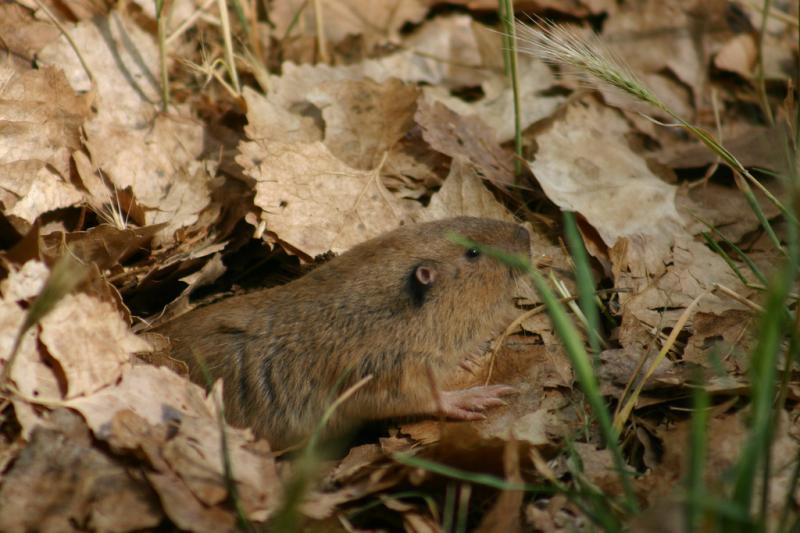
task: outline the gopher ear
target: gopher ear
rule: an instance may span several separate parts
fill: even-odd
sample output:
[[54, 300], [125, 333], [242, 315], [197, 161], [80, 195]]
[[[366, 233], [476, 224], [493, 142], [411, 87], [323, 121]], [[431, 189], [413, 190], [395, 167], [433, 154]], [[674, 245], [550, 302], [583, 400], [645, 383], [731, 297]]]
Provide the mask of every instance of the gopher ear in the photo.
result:
[[410, 297], [412, 302], [416, 307], [420, 307], [425, 303], [428, 293], [432, 288], [436, 282], [438, 275], [437, 264], [427, 261], [414, 266], [408, 275], [406, 285], [406, 289]]
[[425, 286], [429, 286], [433, 284], [436, 280], [437, 274], [436, 270], [430, 265], [420, 265], [415, 268], [414, 275], [417, 281], [421, 284]]

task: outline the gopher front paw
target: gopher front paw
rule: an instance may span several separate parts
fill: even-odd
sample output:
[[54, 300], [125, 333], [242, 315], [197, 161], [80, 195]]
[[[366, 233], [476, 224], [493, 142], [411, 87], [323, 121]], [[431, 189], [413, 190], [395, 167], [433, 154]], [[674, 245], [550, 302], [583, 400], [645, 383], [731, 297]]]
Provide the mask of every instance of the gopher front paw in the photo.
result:
[[483, 412], [488, 408], [508, 405], [501, 397], [513, 394], [517, 392], [515, 388], [505, 385], [489, 385], [454, 391], [441, 392], [441, 401], [440, 414], [452, 419], [461, 420], [481, 420], [486, 418]]

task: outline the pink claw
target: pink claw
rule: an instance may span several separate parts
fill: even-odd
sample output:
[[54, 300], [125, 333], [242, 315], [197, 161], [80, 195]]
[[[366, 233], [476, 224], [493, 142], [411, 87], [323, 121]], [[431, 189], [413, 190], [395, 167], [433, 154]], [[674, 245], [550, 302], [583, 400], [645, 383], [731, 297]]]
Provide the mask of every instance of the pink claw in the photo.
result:
[[488, 386], [479, 386], [461, 390], [441, 392], [441, 414], [450, 418], [460, 420], [482, 420], [486, 418], [483, 413], [487, 408], [502, 406], [508, 404], [500, 397], [513, 394], [517, 392], [515, 388], [505, 385], [492, 385]]

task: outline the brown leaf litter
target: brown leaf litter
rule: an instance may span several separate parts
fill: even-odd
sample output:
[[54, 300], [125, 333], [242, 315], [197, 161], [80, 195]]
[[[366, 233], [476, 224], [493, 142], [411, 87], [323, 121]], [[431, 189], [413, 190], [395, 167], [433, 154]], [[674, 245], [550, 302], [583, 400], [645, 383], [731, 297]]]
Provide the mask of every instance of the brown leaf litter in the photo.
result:
[[[572, 475], [612, 496], [622, 491], [558, 336], [530, 287], [519, 286], [517, 301], [526, 316], [501, 345], [470, 356], [457, 377], [460, 384], [511, 383], [519, 393], [482, 421], [404, 420], [380, 424], [332, 455], [320, 456], [318, 470], [298, 502], [287, 503], [283, 489], [295, 479], [300, 453], [276, 456], [266, 441], [220, 422], [220, 383], [206, 389], [191, 382], [150, 337], [133, 334], [192, 308], [204, 297], [243, 291], [253, 277], [262, 284], [287, 281], [314, 262], [402, 224], [463, 215], [522, 221], [530, 231], [533, 265], [562, 285], [565, 304], [577, 293], [559, 224], [561, 209], [576, 212], [606, 314], [597, 377], [612, 408], [632, 385], [643, 389], [622, 434], [644, 515], [668, 526], [686, 469], [690, 383], [700, 374], [711, 397], [707, 486], [719, 487], [746, 439], [749, 353], [757, 337], [755, 312], [764, 291], [740, 259], [724, 244], [747, 283], [702, 239], [708, 223], [767, 271], [778, 256], [746, 202], [713, 155], [696, 141], [639, 115], [640, 108], [608, 91], [592, 92], [533, 57], [519, 57], [522, 159], [513, 154], [513, 92], [502, 61], [504, 43], [494, 29], [497, 2], [398, 0], [277, 1], [257, 10], [243, 3], [244, 20], [231, 15], [243, 92], [235, 96], [215, 80], [226, 79], [219, 12], [209, 2], [175, 0], [167, 25], [171, 103], [162, 109], [154, 4], [144, 1], [111, 7], [94, 2], [21, 1], [0, 6], [0, 125], [0, 366], [7, 365], [16, 334], [57, 259], [66, 253], [91, 266], [87, 279], [23, 336], [0, 407], [0, 531], [130, 531], [157, 528], [232, 532], [243, 518], [261, 528], [292, 504], [307, 528], [439, 531], [463, 513], [473, 531], [563, 531], [589, 527], [585, 514], [564, 495], [498, 491], [399, 463], [393, 454], [411, 454], [514, 483], [567, 483]], [[582, 32], [591, 26], [670, 107], [719, 136], [745, 164], [781, 171], [773, 130], [742, 111], [759, 105], [750, 86], [760, 9], [725, 1], [617, 3], [605, 0], [517, 2], [518, 13], [566, 15]], [[772, 516], [780, 509], [796, 454], [798, 383], [790, 376], [787, 408], [779, 412], [767, 509]], [[773, 86], [784, 83], [798, 47], [791, 25], [775, 15], [765, 23], [764, 74]], [[640, 379], [687, 308], [699, 296], [683, 330], [646, 383]], [[783, 237], [778, 209], [759, 192], [756, 200]], [[86, 63], [46, 14], [57, 16]], [[764, 184], [780, 197], [777, 179]], [[513, 175], [518, 160], [526, 172]]]

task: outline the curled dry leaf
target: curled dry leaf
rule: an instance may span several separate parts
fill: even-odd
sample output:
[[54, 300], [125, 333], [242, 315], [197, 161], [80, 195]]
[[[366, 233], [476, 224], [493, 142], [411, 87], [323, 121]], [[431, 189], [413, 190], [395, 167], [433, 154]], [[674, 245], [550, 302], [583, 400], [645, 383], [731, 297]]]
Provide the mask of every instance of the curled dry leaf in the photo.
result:
[[116, 190], [130, 188], [136, 200], [145, 210], [145, 224], [168, 223], [155, 240], [169, 240], [176, 229], [194, 224], [199, 212], [209, 204], [208, 182], [211, 178], [198, 158], [203, 152], [203, 127], [186, 108], [172, 108], [169, 113], [159, 113], [160, 92], [157, 80], [158, 52], [154, 38], [117, 12], [107, 17], [79, 23], [69, 30], [94, 76], [93, 85], [65, 38], [46, 47], [40, 55], [40, 62], [62, 67], [75, 90], [87, 90], [94, 85], [97, 93], [96, 113], [84, 126], [86, 147], [90, 154], [93, 167], [109, 180]]
[[76, 415], [65, 409], [54, 412], [53, 429], [35, 428], [29, 442], [11, 468], [3, 477], [0, 493], [4, 511], [0, 515], [0, 531], [38, 531], [67, 532], [91, 530], [102, 531], [134, 531], [156, 527], [163, 519], [157, 497], [135, 469], [128, 469], [126, 464], [94, 446], [84, 422]]
[[41, 214], [80, 203], [83, 195], [70, 183], [70, 154], [80, 146], [80, 126], [88, 115], [91, 97], [76, 95], [61, 71], [52, 67], [18, 73], [9, 64], [0, 65], [0, 120], [5, 125], [0, 141], [0, 199], [6, 216], [16, 217], [29, 224], [33, 223]]
[[57, 27], [45, 21], [37, 20], [30, 11], [26, 9], [19, 3], [5, 3], [0, 6], [0, 33], [3, 37], [3, 45], [11, 53], [9, 57], [18, 57], [23, 59], [26, 64], [23, 68], [27, 69], [37, 52], [44, 46], [58, 37], [59, 33]]
[[[51, 312], [43, 318], [38, 328], [31, 328], [25, 335], [11, 373], [11, 379], [18, 390], [30, 401], [59, 402], [63, 399], [89, 393], [116, 382], [133, 352], [149, 350], [147, 343], [132, 334], [113, 304], [85, 294], [74, 294], [63, 297]], [[39, 294], [49, 273], [41, 262], [29, 261], [3, 281], [2, 288], [3, 297], [0, 307], [0, 360], [7, 364], [13, 342], [26, 313], [19, 303], [27, 303]], [[31, 428], [24, 424], [26, 434]]]
[[455, 159], [460, 158], [475, 166], [482, 177], [499, 187], [513, 183], [514, 173], [513, 154], [501, 148], [496, 139], [494, 131], [488, 127], [476, 116], [461, 116], [439, 102], [429, 102], [423, 99], [419, 104], [415, 119], [423, 131], [423, 137], [434, 149]]
[[178, 280], [186, 284], [185, 288], [176, 299], [169, 303], [164, 309], [163, 313], [159, 316], [157, 321], [152, 322], [150, 326], [155, 328], [156, 324], [164, 323], [194, 308], [197, 304], [191, 304], [189, 300], [192, 293], [197, 289], [211, 284], [224, 274], [226, 270], [221, 254], [215, 253], [199, 270]]
[[671, 264], [657, 276], [649, 276], [625, 254], [624, 245], [613, 248], [611, 256], [617, 270], [616, 286], [627, 290], [619, 294], [622, 307], [622, 323], [619, 334], [622, 346], [637, 350], [643, 350], [651, 343], [653, 330], [672, 327], [692, 300], [706, 292], [694, 312], [721, 314], [729, 310], [745, 310], [744, 305], [723, 294], [712, 292], [716, 283], [729, 287], [747, 298], [753, 291], [744, 286], [721, 257], [687, 234], [677, 234], [671, 252]]
[[[232, 482], [236, 488], [238, 501], [248, 518], [263, 521], [275, 506], [280, 486], [275, 464], [266, 441], [255, 442], [250, 431], [225, 427], [226, 449], [222, 449], [221, 428], [215, 420], [187, 415], [166, 424], [153, 425], [130, 410], [123, 409], [113, 416], [105, 438], [118, 454], [140, 453], [152, 467], [147, 477], [164, 503], [166, 513], [185, 529], [205, 528], [220, 523], [231, 523], [234, 514], [227, 505], [230, 497], [223, 461], [226, 452], [230, 461]], [[191, 524], [191, 515], [197, 518], [205, 517], [205, 524]]]
[[76, 231], [65, 234], [56, 232], [44, 238], [45, 242], [53, 247], [60, 245], [64, 240], [73, 255], [84, 263], [96, 265], [98, 269], [105, 270], [120, 265], [132, 256], [145, 250], [147, 246], [157, 232], [163, 229], [166, 224], [159, 224], [136, 228], [132, 227], [120, 228], [107, 224], [101, 224], [84, 231]]
[[619, 237], [641, 235], [646, 237], [650, 248], [657, 247], [666, 254], [673, 234], [683, 226], [675, 205], [676, 187], [665, 183], [649, 169], [645, 161], [628, 147], [624, 136], [630, 129], [619, 113], [601, 106], [593, 97], [571, 103], [566, 109], [562, 120], [557, 120], [536, 137], [539, 149], [530, 167], [549, 199], [563, 209], [578, 212], [596, 229], [607, 246], [613, 246]]
[[[166, 369], [143, 365], [126, 368], [120, 383], [90, 395], [69, 400], [65, 404], [76, 410], [85, 418], [96, 437], [107, 441], [120, 451], [142, 449], [156, 472], [147, 477], [160, 496], [166, 512], [177, 524], [188, 529], [207, 527], [191, 521], [198, 520], [209, 525], [232, 524], [233, 515], [224, 505], [229, 495], [225, 479], [217, 405], [220, 390], [207, 397], [201, 388]], [[254, 520], [264, 520], [277, 503], [277, 471], [266, 441], [256, 442], [250, 430], [236, 430], [224, 425], [232, 471], [242, 505], [249, 517]]]
[[390, 79], [381, 84], [368, 80], [343, 80], [324, 82], [312, 90], [307, 96], [308, 100], [320, 109], [325, 125], [325, 144], [333, 155], [352, 167], [363, 170], [373, 170], [401, 138], [413, 127], [418, 89], [394, 79]]
[[746, 33], [742, 33], [731, 38], [718, 52], [714, 59], [714, 64], [718, 69], [735, 73], [748, 80], [752, 75], [757, 56], [757, 47], [754, 36]]
[[[147, 365], [134, 365], [124, 369], [119, 384], [105, 388], [91, 395], [71, 399], [64, 404], [81, 413], [96, 436], [102, 439], [106, 439], [111, 428], [111, 423], [116, 413], [123, 410], [130, 410], [147, 421], [152, 426], [180, 419], [184, 416], [194, 416], [216, 421], [216, 414], [212, 406], [207, 403], [203, 389], [165, 368], [155, 367]], [[158, 395], [151, 392], [159, 391]]]
[[475, 167], [463, 158], [459, 157], [452, 160], [450, 172], [443, 185], [437, 192], [432, 195], [428, 206], [421, 211], [421, 221], [428, 221], [457, 216], [469, 216], [482, 217], [513, 222], [514, 217], [494, 196], [483, 184]]
[[471, 87], [479, 84], [486, 77], [497, 75], [484, 69], [484, 61], [474, 29], [475, 25], [471, 17], [463, 15], [434, 18], [422, 26], [406, 40], [404, 49], [377, 59], [368, 59], [356, 64], [335, 67], [324, 64], [311, 65], [307, 64], [297, 65], [288, 61], [281, 66], [281, 76], [269, 76], [270, 100], [285, 109], [295, 109], [306, 101], [305, 96], [316, 86], [325, 81], [349, 79], [354, 80], [368, 78], [380, 83], [394, 77], [404, 82], [444, 85], [450, 88]]
[[410, 219], [409, 208], [385, 189], [376, 173], [357, 170], [340, 161], [322, 143], [300, 144], [251, 142], [240, 145], [237, 161], [256, 182], [255, 204], [263, 210], [262, 218], [266, 223], [267, 229], [293, 248], [311, 257], [330, 251], [341, 252], [360, 242], [392, 229]]
[[[424, 88], [426, 101], [433, 102], [437, 100], [459, 115], [465, 117], [474, 115], [496, 132], [496, 138], [499, 143], [504, 143], [513, 139], [515, 134], [514, 103], [514, 95], [508, 77], [499, 72], [493, 76], [487, 76], [482, 85], [484, 97], [473, 103], [450, 95], [450, 92], [439, 86], [429, 86]], [[532, 56], [519, 56], [519, 89], [520, 127], [523, 131], [533, 124], [551, 115], [565, 100], [565, 96], [545, 94], [547, 90], [553, 88], [556, 84], [554, 75], [546, 64]], [[493, 53], [499, 57], [502, 53], [499, 36], [496, 36], [497, 46]]]
[[147, 473], [146, 477], [158, 494], [166, 513], [178, 528], [199, 533], [214, 533], [224, 531], [234, 531], [236, 522], [233, 514], [219, 507], [208, 508], [201, 503], [183, 482], [180, 478], [174, 475], [155, 473]]
[[245, 86], [243, 94], [247, 107], [247, 124], [244, 129], [248, 139], [255, 141], [276, 141], [290, 143], [309, 143], [322, 140], [323, 133], [312, 118], [295, 112], [275, 101], [273, 90], [266, 96], [256, 92], [251, 88]]
[[[164, 444], [162, 451], [165, 461], [184, 481], [196, 497], [207, 506], [223, 504], [228, 496], [226, 487], [219, 425], [208, 419], [188, 417], [181, 420], [177, 435]], [[251, 432], [225, 427], [228, 456], [230, 460], [232, 477], [239, 489], [237, 494], [246, 513], [264, 519], [264, 513], [275, 506], [280, 487], [276, 468], [266, 441], [255, 443]]]
[[101, 301], [81, 293], [67, 296], [42, 320], [39, 338], [51, 356], [57, 361], [65, 379], [65, 398], [69, 399], [94, 392], [117, 381], [133, 353], [148, 351], [150, 346], [142, 339], [134, 335], [110, 303]]
[[392, 0], [391, 6], [371, 0], [330, 0], [322, 4], [310, 4], [300, 0], [281, 0], [271, 4], [270, 19], [275, 25], [278, 36], [302, 34], [316, 37], [318, 29], [316, 20], [324, 20], [322, 27], [327, 42], [334, 45], [340, 42], [349, 36], [361, 36], [366, 40], [369, 50], [375, 45], [398, 40], [400, 28], [406, 24], [419, 22], [426, 16], [427, 8], [421, 0]]
[[[39, 353], [37, 343], [37, 332], [35, 328], [31, 328], [25, 334], [19, 347], [15, 363], [11, 371], [10, 378], [16, 388], [26, 396], [32, 398], [57, 401], [61, 399], [61, 384], [50, 366], [45, 363]], [[25, 319], [25, 312], [18, 303], [4, 299], [0, 303], [0, 362], [5, 366], [8, 362], [14, 341]]]

